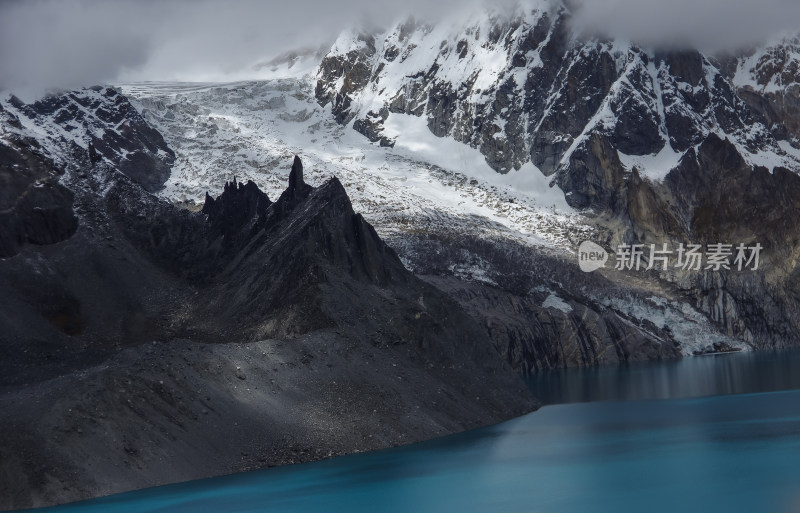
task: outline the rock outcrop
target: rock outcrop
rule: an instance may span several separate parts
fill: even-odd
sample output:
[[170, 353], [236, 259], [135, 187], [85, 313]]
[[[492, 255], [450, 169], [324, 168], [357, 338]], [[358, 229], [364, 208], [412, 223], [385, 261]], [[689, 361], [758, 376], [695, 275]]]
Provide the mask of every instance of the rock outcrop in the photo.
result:
[[12, 256], [27, 244], [46, 245], [64, 240], [72, 235], [77, 228], [77, 219], [73, 210], [73, 194], [58, 182], [62, 172], [33, 148], [20, 142], [0, 141], [0, 212], [0, 258]]
[[146, 191], [153, 192], [161, 189], [168, 178], [175, 157], [173, 152], [165, 143], [160, 133], [149, 125], [130, 103], [127, 98], [114, 88], [100, 86], [49, 96], [27, 105], [13, 95], [0, 103], [0, 116], [5, 130], [30, 136], [31, 132], [23, 127], [36, 127], [33, 133], [44, 155], [61, 167], [65, 167], [74, 160], [74, 152], [84, 151], [89, 158], [90, 167], [102, 160], [141, 185]]
[[408, 443], [504, 420], [537, 407], [527, 388], [493, 346], [480, 326], [449, 296], [412, 275], [366, 221], [353, 210], [343, 186], [334, 178], [316, 188], [304, 183], [301, 162], [295, 158], [286, 191], [274, 203], [253, 183], [229, 183], [218, 198], [208, 197], [201, 213], [181, 210], [150, 195], [139, 185], [101, 161], [79, 182], [68, 181], [79, 225], [73, 234], [55, 245], [22, 247], [17, 255], [0, 261], [0, 354], [0, 408], [9, 413], [0, 422], [0, 508], [18, 508], [48, 505], [132, 489]]

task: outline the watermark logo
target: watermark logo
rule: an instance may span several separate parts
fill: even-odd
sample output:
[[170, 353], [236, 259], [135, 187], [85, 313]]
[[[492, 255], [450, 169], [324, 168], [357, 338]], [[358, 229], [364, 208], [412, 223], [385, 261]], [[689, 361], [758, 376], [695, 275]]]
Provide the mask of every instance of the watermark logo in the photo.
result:
[[609, 256], [607, 251], [596, 243], [589, 241], [585, 241], [580, 244], [578, 250], [579, 266], [582, 271], [587, 272], [592, 272], [605, 266]]
[[[616, 263], [614, 268], [618, 270], [660, 270], [677, 269], [698, 271], [703, 270], [719, 271], [723, 269], [728, 270], [758, 270], [760, 261], [760, 253], [763, 247], [759, 242], [749, 246], [741, 243], [737, 245], [716, 243], [703, 246], [699, 244], [679, 244], [676, 250], [669, 248], [667, 243], [662, 243], [659, 248], [656, 244], [623, 244], [618, 246], [615, 253]], [[609, 255], [604, 248], [590, 241], [585, 241], [580, 244], [578, 251], [579, 266], [583, 272], [591, 272], [604, 267]]]

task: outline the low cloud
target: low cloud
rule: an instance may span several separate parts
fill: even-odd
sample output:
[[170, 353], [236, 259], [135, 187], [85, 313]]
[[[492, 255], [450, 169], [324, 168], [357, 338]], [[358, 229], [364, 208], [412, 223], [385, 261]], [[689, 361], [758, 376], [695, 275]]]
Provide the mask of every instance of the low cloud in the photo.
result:
[[576, 27], [587, 33], [620, 37], [648, 46], [667, 48], [694, 48], [712, 52], [735, 51], [773, 40], [787, 34], [797, 34], [800, 30], [800, 3], [795, 0], [573, 0]]
[[212, 80], [299, 47], [317, 47], [333, 40], [341, 30], [354, 26], [387, 24], [409, 14], [424, 17], [437, 17], [458, 7], [460, 3], [453, 0], [442, 1], [349, 0], [334, 2], [315, 0], [269, 1], [237, 0], [7, 0], [0, 4], [0, 88], [36, 93], [51, 87], [68, 88], [117, 80]]
[[[7, 0], [0, 3], [0, 88], [36, 93], [52, 87], [70, 88], [119, 80], [214, 80], [298, 47], [315, 47], [331, 42], [340, 31], [351, 26], [383, 26], [409, 15], [428, 22], [473, 8], [477, 1], [383, 0], [343, 0], [336, 2], [316, 0], [269, 1], [237, 0]], [[576, 26], [587, 32], [605, 34], [657, 46], [698, 47], [711, 50], [732, 49], [770, 38], [779, 33], [800, 28], [800, 4], [792, 0], [630, 0], [565, 0], [574, 9]], [[528, 7], [539, 1], [525, 0]]]
[[7, 88], [41, 88], [53, 86], [72, 87], [92, 82], [112, 80], [121, 69], [139, 66], [146, 62], [152, 48], [146, 31], [141, 31], [136, 25], [125, 22], [139, 15], [132, 3], [104, 4], [97, 2], [46, 2], [33, 0], [3, 3], [0, 12], [0, 86]]

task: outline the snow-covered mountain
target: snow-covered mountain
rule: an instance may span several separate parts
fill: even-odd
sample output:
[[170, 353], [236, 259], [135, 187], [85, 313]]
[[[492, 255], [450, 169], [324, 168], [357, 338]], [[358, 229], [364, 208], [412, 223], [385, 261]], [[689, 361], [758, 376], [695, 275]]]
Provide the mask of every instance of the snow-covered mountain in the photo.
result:
[[796, 36], [781, 38], [775, 42], [753, 50], [744, 55], [720, 60], [726, 72], [731, 78], [739, 95], [753, 111], [757, 112], [775, 133], [779, 145], [788, 152], [794, 152], [800, 142], [800, 39]]
[[[7, 98], [1, 105], [16, 121], [7, 125], [49, 148], [67, 145], [121, 170], [135, 151], [148, 155], [155, 166], [172, 164], [169, 176], [161, 174], [153, 186], [161, 197], [194, 210], [200, 207], [207, 191], [220, 190], [226, 182], [253, 180], [272, 197], [281, 193], [285, 179], [281, 164], [295, 153], [304, 157], [307, 181], [317, 185], [336, 175], [350, 194], [354, 206], [398, 252], [406, 267], [450, 293], [479, 319], [500, 350], [518, 368], [529, 369], [687, 355], [716, 344], [722, 347], [769, 347], [797, 343], [797, 306], [791, 284], [799, 230], [793, 214], [798, 188], [795, 129], [791, 123], [796, 66], [791, 38], [738, 56], [709, 56], [695, 51], [661, 52], [627, 42], [583, 37], [572, 31], [569, 8], [550, 1], [524, 4], [515, 11], [465, 12], [434, 26], [410, 20], [377, 34], [343, 33], [328, 52], [302, 51], [263, 64], [265, 80], [218, 84], [178, 83], [122, 84], [118, 89], [131, 103], [139, 150], [105, 151], [104, 138], [123, 133], [124, 123], [114, 117], [104, 126], [105, 98], [114, 99], [114, 89], [85, 90], [47, 100], [74, 107], [31, 107]], [[592, 240], [612, 251], [619, 243], [764, 243], [763, 271], [747, 275], [677, 270], [643, 273], [609, 270], [590, 275], [577, 271], [575, 249], [582, 240]], [[164, 145], [148, 145], [150, 130], [163, 137]]]
[[441, 219], [454, 219], [466, 230], [502, 231], [533, 244], [566, 247], [576, 243], [589, 228], [581, 225], [580, 218], [565, 202], [561, 190], [549, 188], [544, 178], [534, 172], [512, 176], [499, 175], [486, 165], [478, 151], [451, 140], [434, 137], [417, 119], [409, 116], [394, 149], [372, 145], [359, 134], [337, 124], [328, 109], [319, 107], [313, 95], [313, 83], [309, 77], [229, 84], [138, 84], [121, 86], [150, 123], [163, 133], [171, 147], [179, 148], [176, 163], [161, 195], [175, 202], [201, 203], [207, 190], [217, 188], [235, 176], [243, 180], [253, 179], [271, 194], [281, 191], [283, 179], [275, 171], [288, 155], [302, 154], [307, 164], [307, 179], [316, 184], [335, 174], [351, 192], [355, 206], [388, 237], [399, 227], [411, 224], [442, 224]]
[[[800, 42], [788, 37], [737, 55], [708, 55], [695, 51], [659, 51], [625, 41], [587, 37], [574, 32], [565, 2], [530, 0], [511, 10], [465, 11], [434, 25], [410, 20], [376, 33], [344, 32], [328, 51], [302, 50], [257, 65], [261, 79], [228, 83], [137, 83], [62, 92], [27, 105], [12, 95], [0, 96], [0, 371], [9, 416], [0, 420], [5, 490], [39, 490], [47, 503], [120, 490], [120, 483], [162, 483], [397, 444], [494, 422], [535, 407], [515, 371], [675, 358], [725, 351], [800, 346]], [[662, 267], [649, 270], [615, 265], [615, 250], [715, 243], [761, 247], [759, 269]], [[579, 267], [575, 249], [585, 240], [609, 251], [606, 267], [589, 273]], [[29, 507], [40, 499], [14, 493], [15, 507]], [[162, 474], [163, 460], [181, 463]], [[232, 435], [215, 446], [220, 428]]]
[[91, 87], [83, 90], [48, 96], [31, 104], [26, 104], [11, 94], [0, 99], [0, 135], [31, 139], [37, 142], [44, 156], [63, 168], [75, 167], [75, 153], [89, 155], [93, 165], [101, 161], [142, 184], [149, 191], [159, 190], [170, 175], [174, 154], [165, 144], [161, 134], [148, 125], [125, 97], [114, 88], [106, 87]]
[[[177, 155], [172, 175], [161, 195], [180, 204], [197, 205], [208, 191], [235, 177], [259, 183], [271, 196], [281, 191], [281, 158], [300, 152], [306, 161], [306, 180], [319, 184], [335, 174], [351, 194], [353, 204], [397, 251], [408, 268], [431, 279], [473, 309], [515, 366], [526, 369], [667, 356], [673, 354], [675, 342], [686, 355], [721, 340], [733, 347], [746, 347], [745, 342], [726, 336], [677, 292], [641, 283], [637, 286], [619, 285], [575, 271], [573, 248], [582, 240], [598, 236], [591, 220], [568, 205], [559, 186], [550, 187], [546, 178], [529, 163], [519, 171], [502, 175], [490, 168], [479, 151], [448, 137], [436, 137], [418, 117], [400, 114], [394, 121], [399, 125], [393, 147], [372, 143], [360, 134], [336, 122], [329, 108], [319, 106], [314, 97], [314, 76], [229, 84], [130, 84], [121, 87], [147, 121], [158, 128]], [[510, 310], [501, 319], [484, 316], [489, 312]], [[669, 335], [660, 329], [668, 324], [675, 327]], [[555, 297], [569, 301], [559, 309]]]
[[[393, 144], [393, 118], [400, 114], [420, 116], [436, 136], [450, 136], [480, 150], [494, 169], [505, 174], [531, 162], [546, 175], [561, 174], [586, 152], [594, 135], [602, 137], [616, 151], [627, 170], [637, 167], [642, 176], [661, 181], [691, 147], [696, 147], [711, 134], [730, 139], [748, 162], [758, 165], [800, 168], [800, 154], [794, 138], [741, 98], [737, 91], [752, 82], [761, 85], [759, 93], [789, 92], [795, 82], [796, 66], [777, 67], [774, 61], [794, 55], [786, 44], [760, 51], [735, 63], [735, 78], [727, 75], [719, 58], [694, 51], [657, 51], [623, 41], [582, 37], [572, 29], [570, 9], [560, 2], [545, 0], [520, 4], [515, 11], [476, 11], [434, 26], [409, 19], [377, 34], [343, 32], [321, 63], [315, 94], [322, 105], [330, 105], [337, 120], [384, 144]], [[595, 206], [596, 200], [576, 190], [567, 200], [575, 207]]]
[[797, 136], [798, 84], [797, 38], [785, 38], [736, 55], [708, 55], [698, 51], [648, 48], [629, 41], [578, 34], [571, 23], [573, 14], [566, 2], [543, 0], [519, 3], [515, 10], [466, 11], [435, 25], [409, 20], [378, 33], [344, 32], [321, 62], [314, 91], [320, 104], [330, 109], [336, 120], [383, 146], [397, 145], [398, 120], [415, 118], [437, 136], [452, 138], [480, 151], [488, 165], [505, 176], [544, 176], [564, 193], [567, 204], [591, 220], [583, 222], [599, 230], [595, 240], [613, 251], [619, 244], [762, 244], [765, 249], [762, 271], [756, 274], [662, 271], [657, 282], [671, 284], [728, 335], [762, 347], [797, 343], [797, 303], [793, 279], [800, 232], [797, 217], [800, 153]]

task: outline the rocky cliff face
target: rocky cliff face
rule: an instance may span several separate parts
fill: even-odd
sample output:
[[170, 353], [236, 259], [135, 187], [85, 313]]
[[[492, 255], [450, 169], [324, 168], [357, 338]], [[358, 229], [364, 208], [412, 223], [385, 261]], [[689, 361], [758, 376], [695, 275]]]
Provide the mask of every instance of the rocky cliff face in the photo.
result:
[[66, 239], [74, 233], [77, 227], [77, 219], [73, 210], [73, 194], [58, 182], [62, 172], [52, 162], [42, 156], [36, 148], [28, 146], [21, 142], [7, 141], [0, 141], [0, 174], [2, 181], [0, 188], [0, 257], [12, 256], [27, 244], [51, 244]]
[[752, 111], [756, 112], [764, 119], [780, 140], [788, 140], [796, 147], [800, 133], [800, 125], [797, 118], [800, 113], [800, 40], [796, 37], [787, 37], [747, 52], [741, 56], [728, 56], [720, 59], [723, 69], [736, 87], [738, 95], [746, 102]]
[[0, 100], [0, 145], [3, 186], [0, 201], [0, 211], [4, 221], [0, 226], [0, 257], [13, 256], [25, 244], [51, 244], [65, 239], [73, 234], [77, 228], [78, 218], [73, 210], [73, 192], [61, 183], [73, 179], [64, 173], [74, 172], [85, 178], [88, 170], [100, 164], [109, 166], [131, 178], [150, 192], [159, 189], [169, 176], [174, 155], [158, 132], [148, 125], [123, 95], [111, 88], [97, 87], [50, 96], [28, 105], [12, 95]]
[[151, 192], [160, 189], [169, 176], [175, 153], [166, 145], [160, 133], [148, 125], [127, 99], [114, 88], [106, 87], [95, 87], [87, 89], [49, 96], [28, 105], [12, 95], [1, 102], [4, 119], [3, 131], [34, 138], [39, 144], [44, 154], [64, 168], [73, 158], [72, 154], [83, 149], [89, 157], [91, 167], [102, 161], [129, 177]]
[[[712, 133], [725, 134], [747, 155], [768, 152], [797, 166], [794, 152], [785, 150], [778, 142], [792, 142], [775, 118], [792, 89], [792, 65], [778, 67], [776, 53], [791, 51], [787, 46], [765, 50], [766, 55], [741, 62], [739, 73], [756, 59], [753, 71], [762, 83], [781, 83], [781, 99], [768, 100], [772, 110], [754, 109], [740, 95], [741, 88], [719, 58], [694, 51], [661, 52], [611, 40], [587, 39], [573, 32], [570, 23], [570, 11], [559, 2], [544, 2], [530, 10], [519, 7], [513, 15], [485, 12], [433, 26], [411, 20], [377, 35], [343, 33], [321, 63], [317, 79], [316, 97], [323, 106], [329, 104], [338, 121], [349, 124], [372, 139], [387, 144], [392, 141], [382, 126], [390, 113], [424, 116], [433, 134], [450, 137], [480, 149], [491, 166], [503, 174], [531, 160], [546, 176], [571, 167], [576, 152], [586, 152], [597, 134], [632, 163], [642, 156], [678, 157]], [[568, 199], [577, 207], [600, 206], [584, 195], [576, 195]]]
[[[532, 7], [518, 7], [514, 14], [483, 12], [433, 26], [410, 20], [376, 35], [344, 33], [323, 60], [316, 78], [316, 95], [320, 105], [329, 105], [337, 119], [386, 146], [398, 135], [393, 120], [403, 116], [423, 117], [433, 135], [455, 139], [480, 150], [488, 164], [500, 173], [515, 173], [530, 161], [563, 192], [568, 203], [585, 214], [598, 229], [595, 240], [613, 251], [620, 244], [740, 243], [765, 245], [758, 273], [669, 271], [642, 276], [608, 274], [610, 278], [635, 283], [641, 278], [654, 290], [670, 289], [704, 314], [724, 335], [759, 348], [795, 345], [798, 307], [795, 267], [798, 231], [792, 220], [797, 202], [800, 164], [795, 116], [798, 79], [797, 40], [790, 38], [735, 56], [707, 55], [697, 51], [662, 51], [603, 38], [588, 38], [572, 31], [570, 9], [562, 2], [541, 2]], [[523, 302], [513, 306], [499, 297], [481, 302], [484, 310], [498, 304], [530, 333], [522, 339], [533, 344], [542, 319], [538, 308], [535, 321], [525, 321]], [[508, 356], [519, 367], [549, 366], [546, 358]], [[608, 324], [595, 320], [569, 332], [576, 341], [587, 328], [601, 329]], [[511, 352], [518, 345], [506, 334], [495, 338], [498, 346]], [[582, 306], [592, 309], [592, 301], [583, 293]], [[475, 302], [460, 291], [463, 305]], [[503, 268], [502, 260], [488, 264]]]
[[[11, 100], [2, 134], [0, 177], [12, 222], [3, 234], [4, 258], [0, 259], [0, 409], [8, 413], [0, 421], [0, 508], [17, 508], [47, 505], [147, 486], [408, 443], [505, 419], [537, 407], [525, 386], [495, 350], [480, 327], [446, 294], [413, 276], [353, 207], [341, 183], [334, 178], [315, 188], [305, 183], [301, 160], [294, 159], [287, 189], [273, 202], [253, 183], [230, 182], [216, 199], [208, 196], [201, 213], [179, 209], [147, 192], [164, 179], [158, 165], [168, 165], [171, 153], [147, 146], [158, 139], [144, 124], [127, 133], [114, 127], [136, 125], [142, 118], [111, 119], [105, 127], [106, 149], [99, 132], [86, 144], [51, 128], [53, 117], [39, 113], [40, 106], [68, 102], [83, 121], [101, 119], [103, 108], [87, 114], [82, 94], [126, 109], [115, 93], [91, 90], [27, 107]], [[131, 172], [119, 172], [132, 147], [154, 161]], [[131, 137], [118, 148], [111, 132]]]

